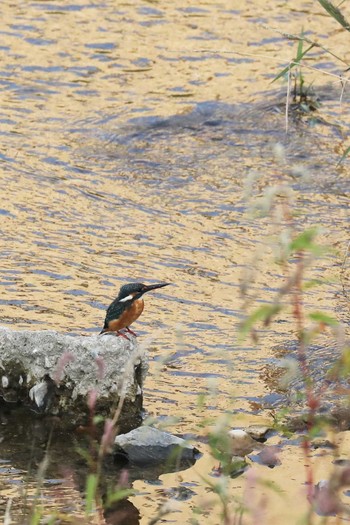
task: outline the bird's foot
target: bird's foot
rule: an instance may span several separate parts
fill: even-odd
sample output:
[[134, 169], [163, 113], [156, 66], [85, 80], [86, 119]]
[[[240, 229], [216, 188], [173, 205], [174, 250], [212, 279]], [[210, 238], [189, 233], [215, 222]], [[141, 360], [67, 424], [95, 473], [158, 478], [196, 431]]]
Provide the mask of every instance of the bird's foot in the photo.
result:
[[116, 331], [114, 332], [116, 336], [121, 336], [125, 338], [125, 339], [129, 341], [129, 339], [125, 333], [118, 330], [119, 331]]
[[103, 335], [110, 335], [117, 336], [115, 337], [121, 336], [130, 341], [126, 334], [120, 331], [114, 331], [110, 330], [108, 331], [103, 332], [99, 335], [105, 336]]
[[137, 337], [137, 334], [128, 327], [126, 327], [126, 330], [135, 337]]

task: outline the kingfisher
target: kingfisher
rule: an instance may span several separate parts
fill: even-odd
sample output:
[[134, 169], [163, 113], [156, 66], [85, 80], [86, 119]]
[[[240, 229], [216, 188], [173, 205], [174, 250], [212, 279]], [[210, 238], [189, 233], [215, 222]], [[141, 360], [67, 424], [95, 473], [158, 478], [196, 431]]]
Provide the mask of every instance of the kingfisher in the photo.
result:
[[113, 333], [118, 336], [122, 336], [127, 338], [121, 330], [125, 328], [130, 333], [135, 336], [137, 335], [128, 327], [143, 313], [144, 305], [143, 294], [151, 290], [157, 289], [168, 285], [171, 283], [163, 283], [150, 285], [146, 285], [142, 283], [132, 283], [123, 285], [120, 289], [117, 297], [110, 305], [107, 310], [103, 329], [99, 334], [109, 333]]

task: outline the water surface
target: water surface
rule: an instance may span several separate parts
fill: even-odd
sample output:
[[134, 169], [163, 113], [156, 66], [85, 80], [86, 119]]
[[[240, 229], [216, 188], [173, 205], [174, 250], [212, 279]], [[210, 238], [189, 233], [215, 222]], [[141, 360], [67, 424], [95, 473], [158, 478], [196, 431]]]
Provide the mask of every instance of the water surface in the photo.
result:
[[[340, 291], [339, 272], [349, 226], [349, 178], [347, 164], [336, 168], [349, 128], [347, 97], [340, 103], [341, 86], [321, 73], [307, 70], [307, 79], [319, 87], [321, 107], [315, 118], [290, 119], [286, 135], [284, 83], [271, 92], [270, 80], [295, 56], [295, 46], [272, 28], [295, 34], [307, 27], [309, 38], [318, 38], [346, 58], [349, 53], [347, 36], [333, 31], [334, 25], [314, 3], [300, 0], [291, 8], [275, 1], [269, 7], [257, 0], [234, 10], [229, 2], [201, 2], [194, 7], [186, 0], [173, 3], [111, 2], [32, 2], [17, 6], [5, 0], [2, 6], [1, 88], [0, 213], [1, 219], [0, 322], [15, 329], [54, 329], [70, 333], [95, 333], [102, 328], [105, 309], [125, 282], [173, 282], [172, 286], [146, 297], [145, 313], [134, 325], [142, 342], [147, 341], [151, 356], [151, 370], [145, 386], [145, 412], [163, 422], [172, 416], [179, 418], [170, 430], [201, 439], [208, 430], [200, 425], [204, 416], [221, 416], [226, 410], [235, 414], [235, 424], [270, 421], [270, 408], [260, 401], [271, 390], [261, 372], [271, 365], [272, 346], [295, 338], [295, 329], [289, 315], [264, 330], [258, 346], [237, 340], [237, 326], [245, 314], [240, 285], [248, 279], [250, 307], [271, 302], [284, 279], [283, 269], [272, 262], [271, 242], [280, 225], [278, 214], [266, 219], [255, 219], [249, 210], [267, 187], [286, 182], [292, 190], [301, 227], [322, 225], [321, 241], [332, 246], [331, 257], [317, 261], [312, 277], [324, 277], [328, 285], [307, 291], [305, 307], [323, 309], [346, 322], [350, 315]], [[24, 467], [29, 456], [20, 431], [2, 451], [4, 464], [2, 497], [13, 497], [13, 509], [21, 507], [22, 472], [31, 471], [29, 482], [35, 491], [35, 470]], [[300, 449], [286, 445], [281, 468], [261, 473], [283, 487], [292, 476], [296, 481], [287, 492], [299, 495], [304, 478]], [[194, 494], [171, 519], [176, 523], [189, 523], [193, 505], [200, 505], [204, 494], [200, 475], [209, 475], [212, 464], [206, 453], [195, 468], [181, 473], [183, 483], [190, 483]], [[132, 499], [141, 512], [143, 524], [154, 514], [159, 501], [154, 486], [141, 481], [134, 484], [141, 494]], [[330, 73], [340, 74], [343, 66], [319, 52], [313, 54], [313, 64]], [[72, 483], [61, 490], [63, 507], [79, 497], [79, 484]], [[286, 510], [277, 499], [271, 511], [270, 524]], [[285, 146], [285, 162], [279, 162], [273, 150], [277, 142]], [[47, 487], [47, 505], [58, 506], [57, 492]], [[169, 473], [160, 480], [165, 488], [179, 481]], [[197, 404], [200, 393], [209, 395], [204, 409]], [[241, 493], [245, 478], [234, 484]], [[79, 517], [80, 503], [70, 511]]]

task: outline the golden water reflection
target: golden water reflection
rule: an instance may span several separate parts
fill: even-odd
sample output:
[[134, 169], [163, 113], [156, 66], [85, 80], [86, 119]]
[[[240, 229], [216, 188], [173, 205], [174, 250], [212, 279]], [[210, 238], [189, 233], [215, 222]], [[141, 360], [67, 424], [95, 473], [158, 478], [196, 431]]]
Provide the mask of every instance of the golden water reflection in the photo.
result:
[[[337, 313], [339, 320], [348, 321], [348, 310], [341, 297], [339, 284], [340, 256], [347, 239], [349, 180], [347, 167], [335, 168], [349, 128], [347, 98], [340, 107], [338, 83], [321, 90], [323, 103], [318, 120], [289, 121], [289, 133], [285, 135], [284, 101], [274, 92], [266, 93], [275, 74], [295, 55], [296, 47], [273, 29], [298, 34], [304, 27], [349, 61], [348, 35], [334, 30], [334, 24], [315, 3], [299, 0], [293, 4], [274, 2], [268, 6], [258, 0], [232, 9], [231, 2], [201, 2], [194, 7], [189, 1], [116, 3], [108, 0], [101, 5], [81, 2], [37, 2], [16, 6], [4, 0], [1, 32], [6, 42], [0, 50], [2, 79], [1, 108], [1, 206], [2, 260], [0, 276], [1, 323], [19, 329], [53, 328], [70, 333], [95, 333], [102, 327], [105, 309], [125, 281], [172, 282], [173, 286], [147, 297], [145, 312], [135, 327], [142, 341], [147, 339], [152, 363], [145, 387], [145, 410], [163, 422], [176, 418], [170, 429], [184, 435], [206, 436], [203, 417], [219, 418], [224, 411], [233, 412], [236, 426], [270, 420], [269, 409], [261, 406], [261, 398], [269, 391], [260, 371], [271, 363], [273, 345], [296, 338], [289, 314], [264, 331], [257, 347], [237, 340], [237, 326], [244, 316], [240, 285], [248, 274], [250, 307], [273, 299], [284, 278], [283, 270], [273, 263], [271, 246], [281, 224], [278, 215], [257, 221], [248, 211], [267, 187], [289, 181], [302, 227], [319, 223], [323, 228], [321, 240], [335, 250], [329, 258], [318, 261], [311, 276], [330, 278], [326, 287], [309, 289], [304, 306]], [[299, 447], [285, 447], [281, 467], [269, 472], [257, 466], [265, 480], [269, 475], [278, 486], [293, 482], [286, 490], [291, 497], [300, 494], [304, 476]], [[194, 505], [203, 505], [204, 494], [197, 480], [211, 471], [211, 460], [206, 453], [193, 469], [161, 478], [164, 486], [172, 486], [180, 474], [185, 481], [196, 480], [196, 501], [181, 504], [181, 512], [170, 516], [177, 523], [189, 522]], [[135, 497], [135, 505], [141, 509], [142, 523], [154, 514], [158, 502], [156, 490], [140, 481], [135, 484], [148, 498]], [[313, 58], [322, 71], [337, 74], [344, 68], [317, 51]], [[307, 80], [318, 86], [331, 80], [320, 73], [307, 71]], [[278, 142], [285, 146], [286, 163], [278, 163], [272, 147]], [[309, 177], [288, 176], [295, 165], [308, 171]], [[275, 498], [270, 523], [277, 523], [281, 506]], [[243, 493], [245, 477], [233, 482], [233, 490]], [[198, 401], [201, 394], [207, 396], [203, 408]]]

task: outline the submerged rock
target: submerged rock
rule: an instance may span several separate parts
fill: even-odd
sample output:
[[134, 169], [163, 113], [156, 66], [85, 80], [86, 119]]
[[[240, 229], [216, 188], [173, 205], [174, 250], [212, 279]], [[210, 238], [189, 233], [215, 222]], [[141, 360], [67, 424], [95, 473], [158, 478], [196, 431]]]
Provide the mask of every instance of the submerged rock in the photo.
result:
[[126, 434], [121, 434], [115, 438], [115, 451], [116, 455], [124, 455], [130, 463], [142, 465], [165, 463], [165, 462], [178, 463], [185, 461], [190, 462], [194, 462], [199, 452], [196, 448], [189, 444], [183, 439], [166, 432], [161, 431], [155, 428], [147, 426], [141, 426]]
[[54, 331], [15, 331], [0, 327], [0, 361], [1, 373], [0, 396], [9, 406], [24, 405], [38, 413], [59, 416], [67, 423], [75, 425], [86, 423], [89, 412], [87, 397], [92, 391], [95, 395], [89, 400], [95, 399], [93, 409], [98, 414], [109, 418], [113, 415], [121, 397], [125, 398], [118, 428], [129, 430], [141, 423], [142, 395], [142, 386], [148, 367], [146, 351], [138, 346], [135, 338], [129, 334], [129, 340], [111, 335], [102, 336], [72, 336], [60, 334]]

